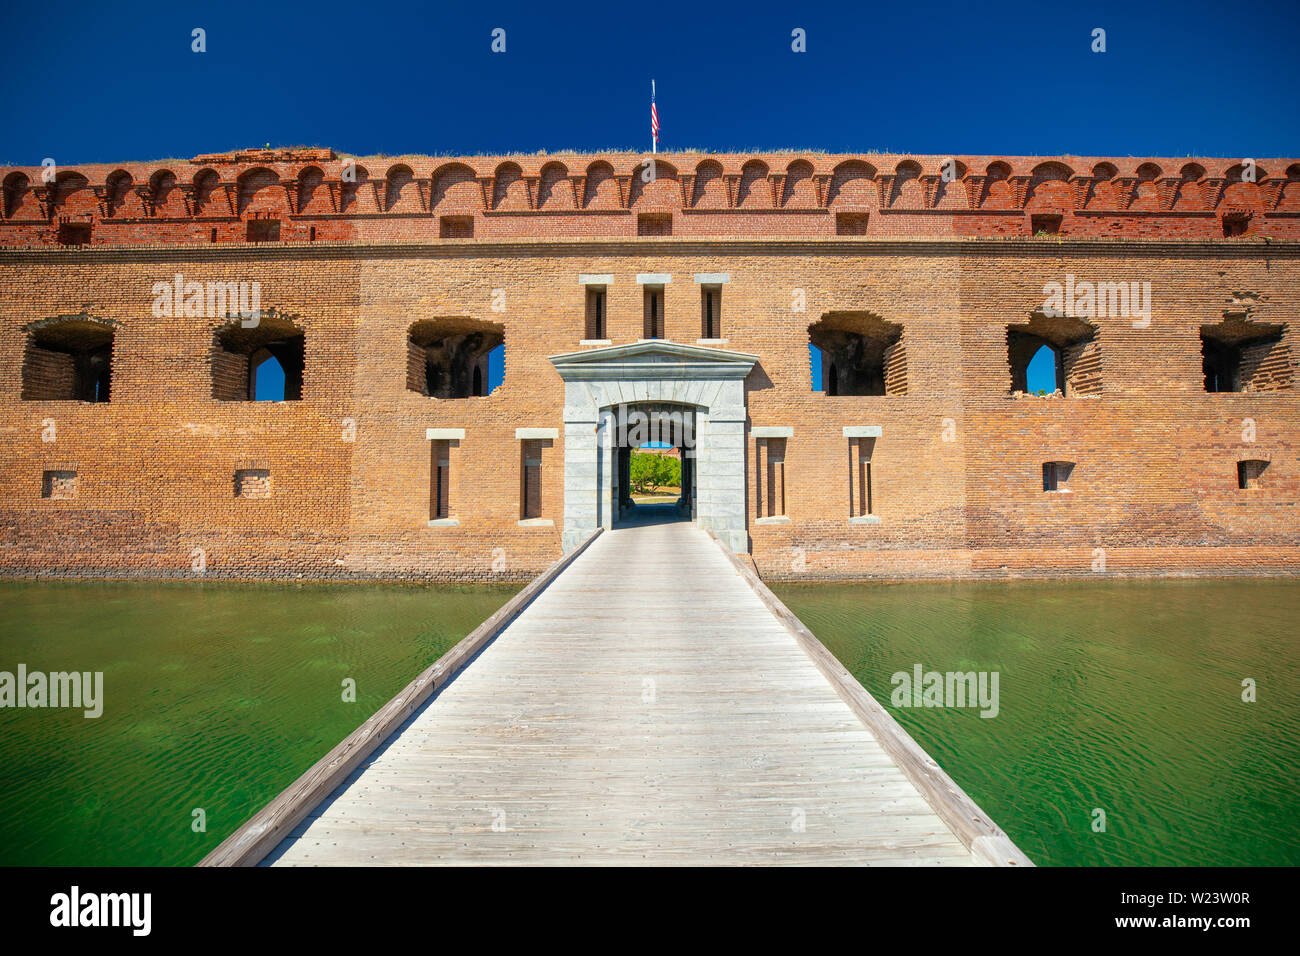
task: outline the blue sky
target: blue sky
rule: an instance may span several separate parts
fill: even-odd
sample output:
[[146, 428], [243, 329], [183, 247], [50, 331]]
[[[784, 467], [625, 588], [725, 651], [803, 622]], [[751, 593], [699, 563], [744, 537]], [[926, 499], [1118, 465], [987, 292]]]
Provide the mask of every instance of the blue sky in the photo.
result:
[[[1300, 3], [971, 3], [790, 5], [738, 4], [556, 6], [552, 4], [370, 5], [323, 0], [297, 7], [272, 3], [76, 3], [8, 5], [2, 18], [9, 41], [1, 68], [7, 110], [0, 132], [0, 161], [23, 164], [162, 159], [254, 145], [327, 145], [351, 153], [459, 153], [648, 147], [648, 81], [656, 78], [665, 149], [820, 148], [833, 151], [1119, 155], [1295, 156], [1300, 153], [1295, 91], [1300, 88]], [[206, 29], [207, 53], [191, 53], [192, 28]], [[1107, 53], [1091, 53], [1091, 31], [1106, 29]], [[506, 53], [491, 53], [491, 30], [506, 29]], [[791, 30], [807, 31], [807, 53], [791, 52]]]

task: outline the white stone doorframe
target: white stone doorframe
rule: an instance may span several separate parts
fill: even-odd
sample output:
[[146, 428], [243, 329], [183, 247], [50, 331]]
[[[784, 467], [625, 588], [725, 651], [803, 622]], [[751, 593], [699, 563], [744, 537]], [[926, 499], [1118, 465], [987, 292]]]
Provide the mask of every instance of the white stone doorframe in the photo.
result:
[[618, 407], [635, 403], [676, 404], [695, 409], [695, 523], [711, 530], [733, 552], [747, 553], [745, 441], [746, 410], [744, 380], [758, 360], [757, 355], [659, 340], [627, 345], [596, 348], [549, 357], [565, 383], [564, 430], [564, 495], [563, 552], [568, 554], [599, 527], [610, 528], [618, 514], [612, 491], [616, 450], [611, 439]]

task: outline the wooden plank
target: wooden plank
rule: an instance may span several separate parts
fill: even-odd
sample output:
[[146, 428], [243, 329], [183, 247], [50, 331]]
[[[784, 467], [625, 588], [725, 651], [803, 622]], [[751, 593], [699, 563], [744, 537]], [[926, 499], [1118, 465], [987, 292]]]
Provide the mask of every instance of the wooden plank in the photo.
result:
[[414, 713], [511, 622], [601, 534], [600, 528], [580, 546], [551, 566], [411, 682], [273, 800], [199, 862], [198, 866], [254, 866]]
[[686, 522], [609, 531], [536, 597], [458, 677], [298, 823], [267, 859], [275, 865], [418, 864], [828, 864], [971, 865], [972, 854], [822, 673], [798, 640], [702, 531]]
[[1004, 866], [1034, 866], [1032, 862], [927, 753], [821, 642], [747, 566], [719, 544], [737, 569], [771, 611], [795, 636], [813, 661], [945, 822], [979, 861], [987, 865]]

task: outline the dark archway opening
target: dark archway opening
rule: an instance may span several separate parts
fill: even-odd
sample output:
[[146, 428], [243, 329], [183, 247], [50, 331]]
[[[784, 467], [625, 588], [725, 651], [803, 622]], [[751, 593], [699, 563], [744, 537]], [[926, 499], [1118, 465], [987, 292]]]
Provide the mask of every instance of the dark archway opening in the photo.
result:
[[498, 325], [468, 318], [453, 317], [419, 321], [413, 324], [408, 333], [407, 389], [430, 397], [441, 399], [459, 399], [489, 395], [501, 384], [504, 374], [504, 329]]
[[23, 359], [21, 400], [69, 400], [93, 403], [105, 403], [110, 401], [112, 379], [113, 326], [87, 317], [56, 320], [30, 328]]
[[[215, 332], [212, 365], [212, 395], [218, 401], [294, 401], [302, 399], [305, 362], [305, 334], [287, 318], [275, 315], [260, 315], [255, 323], [245, 327], [245, 320], [236, 319]], [[274, 359], [275, 366], [266, 369], [266, 362]]]
[[813, 387], [829, 396], [882, 396], [907, 394], [906, 352], [902, 339], [902, 326], [866, 312], [831, 312], [808, 328], [810, 344], [820, 362], [821, 388]]
[[1011, 392], [1030, 393], [1045, 393], [1060, 392], [1062, 396], [1097, 394], [1102, 390], [1099, 344], [1095, 327], [1081, 319], [1063, 315], [1049, 316], [1044, 313], [1034, 313], [1026, 323], [1008, 326], [1006, 338]]
[[1201, 327], [1203, 385], [1207, 393], [1288, 390], [1292, 384], [1293, 373], [1289, 349], [1283, 339], [1285, 325], [1253, 322], [1242, 316], [1234, 315], [1215, 325]]
[[620, 406], [614, 410], [612, 441], [615, 451], [613, 485], [616, 525], [656, 523], [693, 519], [695, 510], [695, 432], [694, 409], [685, 406], [647, 405], [643, 406]]

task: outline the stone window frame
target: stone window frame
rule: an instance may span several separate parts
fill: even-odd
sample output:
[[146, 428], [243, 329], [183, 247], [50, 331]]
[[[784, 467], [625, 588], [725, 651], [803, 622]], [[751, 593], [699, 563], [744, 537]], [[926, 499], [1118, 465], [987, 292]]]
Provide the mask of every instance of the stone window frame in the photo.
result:
[[854, 525], [879, 525], [882, 519], [876, 510], [875, 479], [873, 460], [877, 443], [883, 436], [883, 427], [878, 425], [861, 426], [843, 426], [842, 435], [849, 442], [849, 514], [848, 523]]
[[[671, 274], [653, 273], [639, 273], [637, 277], [637, 284], [643, 288], [643, 306], [642, 337], [638, 342], [657, 342], [668, 341], [666, 314], [667, 287], [671, 282], [672, 278]], [[660, 312], [657, 317], [653, 317], [653, 304], [657, 300]], [[659, 330], [660, 335], [649, 334]]]
[[[584, 322], [583, 337], [579, 342], [579, 346], [601, 346], [613, 344], [609, 334], [609, 289], [613, 284], [613, 274], [579, 274], [578, 281], [584, 289]], [[592, 297], [594, 290], [598, 290], [603, 306], [603, 314], [598, 327], [593, 327], [593, 318], [591, 314]], [[601, 333], [593, 337], [592, 331]]]
[[[465, 428], [426, 428], [425, 437], [430, 444], [429, 516], [426, 527], [459, 527], [460, 519], [455, 507], [455, 494], [458, 451], [461, 443], [465, 438], [466, 432]], [[438, 460], [435, 456], [440, 449], [446, 450], [446, 472], [443, 478], [447, 483], [446, 514], [442, 516], [437, 515], [436, 489]]]
[[[544, 485], [546, 449], [552, 448], [559, 437], [559, 429], [551, 427], [522, 427], [516, 429], [516, 440], [519, 444], [519, 519], [517, 523], [519, 527], [554, 528], [554, 519], [546, 516], [546, 501], [540, 496]], [[531, 480], [537, 482], [538, 512], [535, 516], [528, 513], [529, 468], [537, 468]], [[530, 444], [537, 450], [537, 459], [529, 459], [528, 454]]]
[[[722, 289], [730, 280], [730, 273], [695, 273], [694, 282], [701, 287], [701, 335], [696, 341], [696, 345], [724, 345], [729, 343], [729, 339], [722, 332]], [[715, 335], [709, 336], [707, 322], [708, 296], [712, 293], [716, 293], [716, 314], [713, 319]]]
[[[754, 525], [759, 526], [789, 524], [785, 459], [788, 452], [788, 444], [794, 435], [794, 428], [790, 426], [756, 426], [751, 428], [750, 434], [755, 443], [755, 510]], [[780, 454], [779, 459], [773, 459], [772, 454]]]

